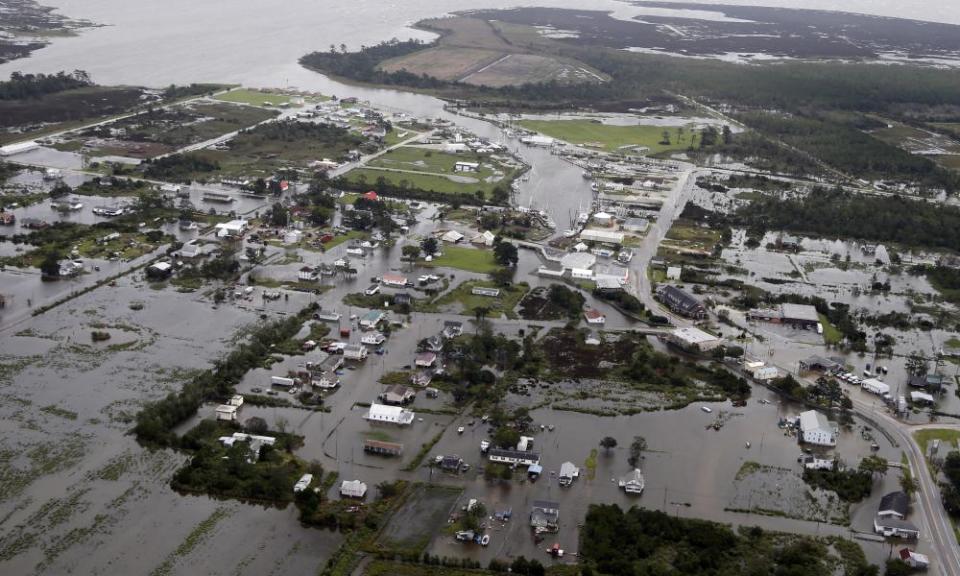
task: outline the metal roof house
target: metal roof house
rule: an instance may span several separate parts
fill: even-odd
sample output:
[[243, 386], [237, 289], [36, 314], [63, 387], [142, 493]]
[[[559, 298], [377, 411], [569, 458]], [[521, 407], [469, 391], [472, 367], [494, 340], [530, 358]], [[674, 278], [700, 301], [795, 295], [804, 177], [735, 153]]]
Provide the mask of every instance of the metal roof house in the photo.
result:
[[367, 485], [359, 480], [353, 480], [351, 481], [345, 480], [341, 483], [340, 494], [342, 497], [357, 498], [363, 498], [367, 491]]
[[662, 285], [657, 288], [656, 295], [672, 312], [691, 318], [698, 319], [706, 318], [707, 313], [706, 309], [700, 301], [684, 291], [674, 286], [668, 285]]
[[836, 430], [830, 424], [826, 417], [822, 414], [813, 410], [809, 410], [800, 414], [799, 418], [801, 434], [799, 439], [805, 443], [823, 446], [836, 446]]
[[390, 406], [373, 403], [370, 407], [367, 413], [364, 414], [364, 418], [371, 422], [377, 422], [401, 425], [409, 425], [414, 421], [415, 413], [398, 406]]
[[896, 518], [902, 520], [906, 517], [909, 511], [910, 497], [904, 492], [900, 491], [896, 491], [887, 494], [882, 497], [878, 508], [877, 516], [881, 518]]
[[380, 455], [389, 456], [398, 456], [402, 454], [403, 448], [403, 444], [383, 441], [368, 438], [364, 440], [363, 447], [364, 452]]
[[920, 531], [915, 525], [907, 521], [894, 518], [882, 518], [878, 516], [874, 521], [874, 529], [876, 533], [888, 537], [893, 537], [911, 539], [915, 539], [919, 538]]
[[559, 528], [558, 524], [559, 514], [559, 503], [551, 501], [547, 501], [535, 500], [532, 505], [530, 515], [530, 526], [541, 532], [556, 532]]
[[360, 327], [364, 330], [371, 330], [376, 328], [379, 323], [385, 319], [386, 315], [384, 312], [376, 310], [372, 310], [362, 316], [359, 322]]
[[411, 402], [415, 399], [416, 395], [415, 391], [404, 385], [395, 384], [387, 387], [385, 391], [381, 394], [379, 398], [384, 404], [397, 406], [398, 405], [405, 405]]
[[523, 465], [527, 466], [539, 464], [540, 460], [540, 454], [536, 452], [496, 448], [490, 448], [487, 453], [488, 459], [492, 462], [499, 462], [499, 463]]

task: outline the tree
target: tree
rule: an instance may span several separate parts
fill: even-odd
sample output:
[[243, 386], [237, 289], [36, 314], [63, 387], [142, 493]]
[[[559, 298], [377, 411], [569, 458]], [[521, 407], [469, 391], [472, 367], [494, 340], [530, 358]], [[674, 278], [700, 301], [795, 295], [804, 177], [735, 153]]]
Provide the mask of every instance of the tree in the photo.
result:
[[906, 363], [906, 367], [908, 374], [917, 377], [923, 377], [928, 373], [929, 369], [928, 361], [921, 353], [914, 351], [909, 356]]
[[279, 202], [272, 205], [270, 215], [270, 225], [277, 227], [282, 227], [287, 225], [288, 221], [288, 210]]
[[266, 433], [268, 430], [268, 423], [261, 417], [254, 416], [247, 419], [244, 423], [244, 428], [247, 433], [260, 435]]
[[517, 430], [504, 426], [502, 426], [495, 431], [492, 439], [494, 444], [502, 448], [514, 449], [520, 441], [520, 434]]
[[420, 256], [421, 252], [421, 247], [414, 245], [405, 245], [402, 249], [402, 255], [404, 259], [412, 262], [417, 260]]
[[420, 247], [426, 255], [433, 255], [438, 251], [439, 245], [438, 241], [432, 237], [427, 237], [421, 242]]
[[515, 245], [509, 242], [505, 242], [498, 239], [494, 245], [494, 259], [500, 266], [514, 266], [518, 261], [518, 251]]
[[901, 489], [909, 496], [915, 493], [919, 490], [919, 483], [912, 475], [908, 469], [904, 468], [901, 473], [900, 482]]
[[859, 470], [871, 473], [871, 477], [879, 475], [881, 477], [885, 475], [888, 469], [888, 462], [885, 458], [875, 455], [871, 455], [862, 459], [858, 466]]
[[489, 273], [490, 279], [498, 285], [507, 286], [511, 284], [512, 282], [515, 270], [514, 268], [500, 267]]
[[642, 457], [642, 453], [647, 450], [647, 443], [644, 437], [640, 436], [634, 436], [634, 438], [630, 448], [630, 455], [627, 462], [632, 466], [637, 467], [638, 464]]
[[604, 448], [608, 452], [613, 448], [615, 448], [618, 444], [616, 439], [610, 436], [605, 436], [600, 442], [600, 446]]
[[42, 277], [47, 278], [59, 278], [60, 274], [60, 265], [61, 255], [55, 251], [49, 251], [40, 266]]
[[895, 558], [887, 561], [884, 574], [886, 576], [907, 576], [914, 573], [914, 569], [900, 558]]

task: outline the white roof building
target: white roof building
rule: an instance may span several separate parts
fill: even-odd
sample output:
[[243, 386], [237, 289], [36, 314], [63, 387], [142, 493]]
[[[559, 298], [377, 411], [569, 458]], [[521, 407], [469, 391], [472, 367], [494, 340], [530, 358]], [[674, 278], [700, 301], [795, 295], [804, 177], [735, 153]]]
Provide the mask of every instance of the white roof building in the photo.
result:
[[824, 415], [814, 410], [810, 410], [800, 414], [799, 419], [801, 434], [801, 440], [806, 443], [824, 446], [836, 446], [836, 431]]
[[565, 254], [560, 261], [561, 267], [565, 270], [571, 270], [575, 269], [582, 270], [590, 270], [596, 263], [597, 258], [595, 255], [588, 252], [576, 252]]
[[645, 487], [645, 479], [640, 469], [637, 468], [619, 480], [619, 487], [623, 488], [627, 494], [641, 494]]
[[367, 491], [367, 485], [359, 480], [345, 480], [341, 483], [340, 492], [341, 496], [355, 498], [363, 498]]
[[722, 344], [723, 340], [709, 333], [694, 327], [683, 327], [674, 329], [667, 337], [668, 341], [685, 350], [691, 350], [703, 352], [713, 350]]
[[391, 406], [373, 403], [370, 407], [364, 418], [372, 422], [378, 422], [402, 425], [410, 425], [413, 421], [415, 417], [415, 413], [398, 406]]
[[496, 237], [493, 233], [488, 230], [474, 237], [470, 241], [471, 243], [477, 245], [481, 245], [489, 247], [493, 245]]
[[441, 238], [442, 241], [450, 243], [459, 243], [465, 236], [459, 232], [454, 230], [450, 230], [442, 235]]
[[244, 233], [248, 226], [248, 221], [243, 219], [238, 219], [230, 221], [216, 224], [217, 236], [219, 238], [223, 238], [233, 236], [238, 236]]
[[618, 232], [606, 230], [594, 230], [588, 229], [580, 232], [580, 239], [586, 242], [590, 241], [611, 244], [622, 244], [624, 240], [625, 236], [622, 232]]
[[669, 280], [680, 280], [682, 273], [682, 267], [668, 267], [666, 271], [666, 278]]

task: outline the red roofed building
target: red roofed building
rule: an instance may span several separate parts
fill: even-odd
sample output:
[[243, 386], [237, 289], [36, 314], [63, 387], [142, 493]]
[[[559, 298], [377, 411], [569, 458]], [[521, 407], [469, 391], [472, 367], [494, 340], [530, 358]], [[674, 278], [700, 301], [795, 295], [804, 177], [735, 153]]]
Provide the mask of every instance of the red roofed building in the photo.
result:
[[363, 195], [363, 199], [364, 198], [371, 201], [376, 201], [378, 200], [378, 196], [376, 192], [374, 191], [370, 191], [364, 194]]
[[584, 316], [587, 322], [591, 324], [601, 324], [605, 323], [605, 315], [599, 311], [591, 308], [592, 309], [588, 309], [584, 312]]

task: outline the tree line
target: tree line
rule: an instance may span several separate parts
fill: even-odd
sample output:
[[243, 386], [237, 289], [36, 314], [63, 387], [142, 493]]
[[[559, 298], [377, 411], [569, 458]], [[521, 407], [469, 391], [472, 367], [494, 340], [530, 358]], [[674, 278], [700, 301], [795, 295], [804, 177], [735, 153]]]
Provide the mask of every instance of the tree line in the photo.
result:
[[960, 209], [949, 205], [908, 199], [897, 195], [885, 196], [871, 196], [853, 193], [842, 190], [816, 187], [807, 196], [795, 198], [764, 197], [737, 211], [731, 218], [731, 223], [747, 227], [752, 235], [768, 230], [781, 230], [814, 235], [826, 238], [843, 238], [960, 251]]
[[41, 97], [45, 95], [94, 85], [86, 71], [76, 70], [70, 74], [63, 71], [54, 74], [24, 74], [20, 72], [12, 72], [9, 80], [0, 82], [0, 100], [18, 100]]

